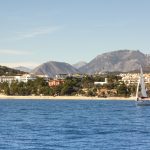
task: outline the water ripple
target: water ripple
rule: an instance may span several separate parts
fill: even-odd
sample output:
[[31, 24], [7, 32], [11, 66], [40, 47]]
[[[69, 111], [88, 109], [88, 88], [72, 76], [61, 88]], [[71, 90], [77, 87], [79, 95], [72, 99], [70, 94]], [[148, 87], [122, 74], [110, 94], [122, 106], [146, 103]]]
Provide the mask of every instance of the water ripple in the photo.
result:
[[0, 149], [5, 150], [73, 150], [77, 150], [75, 149], [84, 150], [114, 150], [118, 149], [125, 150], [149, 150], [150, 144], [149, 142], [150, 138], [150, 107], [138, 107], [131, 101], [73, 101], [69, 100], [55, 101], [49, 101], [45, 100], [41, 101], [30, 100], [26, 101], [22, 100], [20, 101], [0, 100], [0, 145]]

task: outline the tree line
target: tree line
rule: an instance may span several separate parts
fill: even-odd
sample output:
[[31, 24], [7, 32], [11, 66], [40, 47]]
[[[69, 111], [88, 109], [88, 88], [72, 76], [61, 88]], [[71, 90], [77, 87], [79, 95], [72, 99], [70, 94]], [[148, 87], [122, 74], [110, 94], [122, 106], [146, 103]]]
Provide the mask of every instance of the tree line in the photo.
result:
[[[54, 87], [49, 87], [48, 82], [46, 81], [42, 78], [38, 78], [34, 80], [29, 80], [27, 83], [14, 81], [10, 84], [7, 82], [0, 83], [0, 92], [7, 95], [23, 96], [34, 95], [43, 95], [54, 96], [59, 95], [63, 96], [64, 95], [69, 96], [74, 95], [93, 96], [103, 97], [112, 96], [121, 96], [128, 97], [132, 95], [132, 94], [135, 95], [136, 89], [136, 85], [130, 85], [128, 86], [124, 83], [120, 81], [121, 77], [112, 74], [108, 74], [106, 75], [99, 75], [91, 76], [87, 75], [81, 78], [71, 77], [67, 77], [64, 81], [64, 83]], [[108, 84], [100, 85], [94, 85], [95, 80], [96, 81], [100, 81], [101, 82], [105, 80], [106, 77], [108, 80]]]

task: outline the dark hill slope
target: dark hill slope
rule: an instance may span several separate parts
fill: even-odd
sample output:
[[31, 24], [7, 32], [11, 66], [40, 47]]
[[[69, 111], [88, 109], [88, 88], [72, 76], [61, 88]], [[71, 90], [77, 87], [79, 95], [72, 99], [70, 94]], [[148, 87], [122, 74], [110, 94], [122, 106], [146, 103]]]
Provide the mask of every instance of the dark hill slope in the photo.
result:
[[20, 74], [24, 74], [25, 72], [18, 70], [14, 69], [4, 66], [0, 66], [0, 76], [4, 75], [7, 76], [12, 76]]

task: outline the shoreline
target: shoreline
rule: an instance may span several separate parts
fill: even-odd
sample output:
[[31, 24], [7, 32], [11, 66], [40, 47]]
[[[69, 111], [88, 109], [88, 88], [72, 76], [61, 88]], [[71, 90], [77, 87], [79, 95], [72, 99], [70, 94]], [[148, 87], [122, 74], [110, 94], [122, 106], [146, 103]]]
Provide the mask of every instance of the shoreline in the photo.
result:
[[43, 100], [41, 99], [46, 100], [135, 100], [135, 97], [127, 97], [129, 98], [123, 97], [110, 97], [104, 98], [100, 97], [102, 98], [97, 97], [93, 97], [79, 96], [12, 96], [0, 95], [0, 100], [5, 99], [11, 100], [15, 99], [13, 100], [17, 99], [15, 100], [19, 99], [18, 100], [24, 99], [22, 100], [27, 100], [31, 99], [36, 100]]

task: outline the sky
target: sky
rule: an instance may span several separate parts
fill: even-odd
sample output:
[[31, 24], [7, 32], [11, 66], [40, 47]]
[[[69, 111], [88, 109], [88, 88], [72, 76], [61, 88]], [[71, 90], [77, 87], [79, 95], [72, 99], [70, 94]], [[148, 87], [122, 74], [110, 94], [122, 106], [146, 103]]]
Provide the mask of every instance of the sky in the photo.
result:
[[135, 50], [139, 50], [144, 53], [149, 54], [150, 42], [150, 0], [0, 0], [0, 65], [5, 65], [10, 67], [23, 66], [33, 68], [48, 61], [53, 61], [66, 62], [72, 64], [74, 64], [80, 61], [84, 61], [89, 62], [98, 55], [107, 52], [124, 49]]

